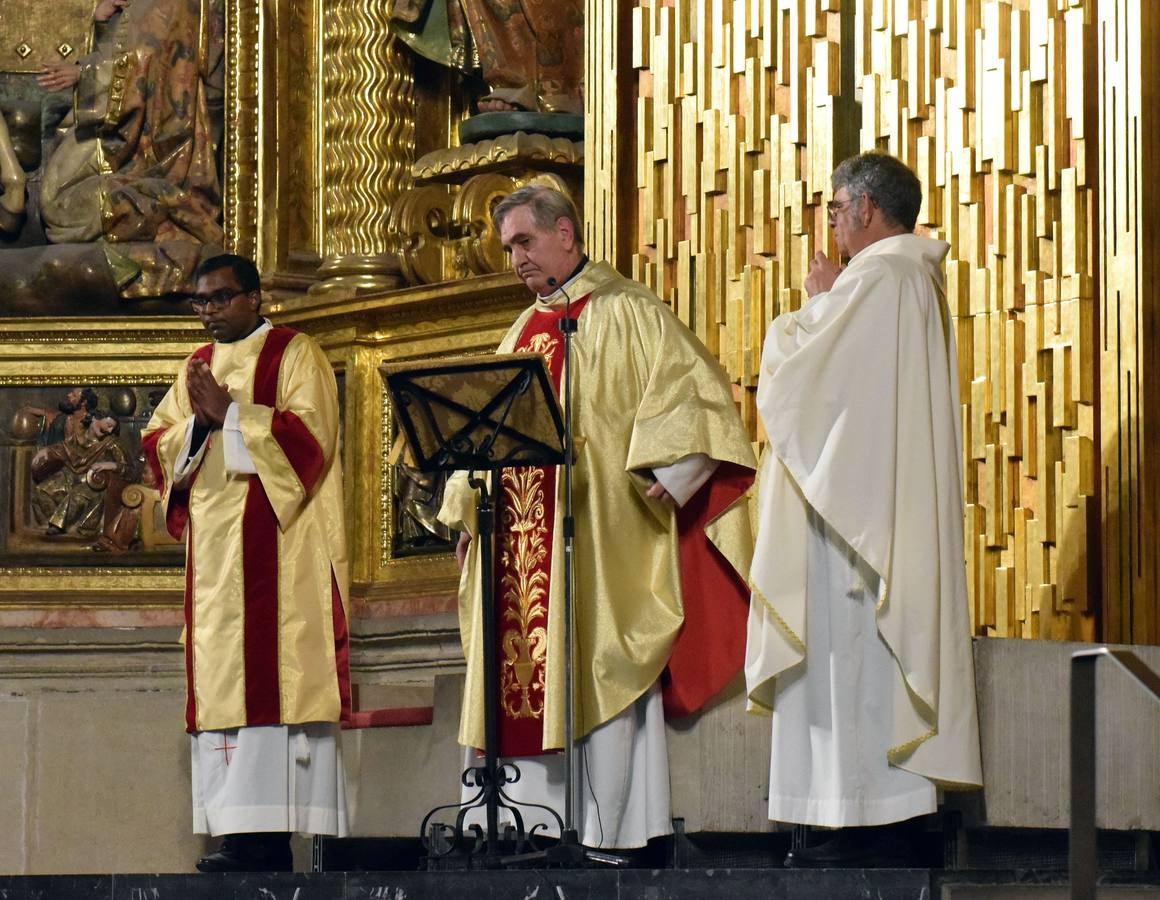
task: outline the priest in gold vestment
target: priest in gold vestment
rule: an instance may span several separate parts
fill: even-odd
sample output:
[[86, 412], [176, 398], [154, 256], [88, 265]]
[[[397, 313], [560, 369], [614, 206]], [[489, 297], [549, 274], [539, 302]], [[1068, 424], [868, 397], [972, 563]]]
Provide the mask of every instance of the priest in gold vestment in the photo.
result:
[[222, 255], [199, 266], [193, 306], [216, 341], [195, 351], [158, 407], [143, 437], [143, 448], [160, 487], [169, 531], [187, 541], [184, 650], [187, 676], [187, 730], [191, 733], [195, 831], [225, 836], [221, 849], [198, 862], [201, 871], [286, 870], [291, 867], [289, 832], [344, 835], [347, 827], [338, 724], [350, 711], [346, 601], [348, 578], [338, 441], [338, 404], [335, 378], [322, 350], [308, 336], [268, 323], [258, 315], [261, 299], [257, 271], [247, 259]]
[[[573, 351], [575, 463], [575, 727], [579, 765], [577, 828], [582, 843], [590, 847], [633, 848], [672, 830], [664, 715], [686, 715], [700, 708], [741, 670], [751, 541], [746, 494], [756, 464], [724, 372], [694, 335], [646, 288], [583, 256], [577, 216], [570, 200], [549, 188], [529, 185], [498, 205], [493, 216], [517, 276], [538, 296], [505, 336], [498, 350], [542, 352], [559, 391], [564, 354], [558, 325], [566, 310], [578, 321]], [[459, 740], [467, 747], [483, 747], [483, 691], [499, 689], [499, 757], [518, 760], [522, 778], [505, 792], [561, 809], [564, 729], [564, 663], [562, 477], [551, 467], [502, 470], [496, 487], [496, 572], [481, 573], [475, 518], [475, 494], [461, 473], [449, 480], [440, 519], [461, 531], [460, 628], [468, 669]], [[481, 578], [494, 577], [500, 678], [497, 688], [483, 683]]]
[[746, 670], [751, 704], [772, 714], [769, 808], [770, 819], [841, 829], [821, 844], [791, 850], [787, 866], [912, 865], [916, 818], [936, 811], [938, 789], [978, 787], [982, 778], [964, 554], [958, 369], [940, 267], [949, 245], [912, 233], [921, 203], [921, 185], [906, 165], [882, 153], [867, 153], [843, 162], [834, 172], [830, 219], [838, 248], [852, 258], [842, 270], [818, 253], [806, 282], [810, 302], [775, 319], [767, 332], [758, 391], [758, 407], [770, 439], [762, 465]]

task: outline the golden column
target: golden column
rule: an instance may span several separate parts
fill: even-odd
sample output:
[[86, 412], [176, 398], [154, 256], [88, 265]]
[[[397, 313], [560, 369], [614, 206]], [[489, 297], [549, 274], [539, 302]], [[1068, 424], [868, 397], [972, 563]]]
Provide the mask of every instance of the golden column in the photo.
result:
[[324, 261], [312, 293], [341, 296], [402, 286], [398, 261], [387, 225], [387, 210], [410, 182], [409, 168], [413, 159], [414, 121], [411, 70], [405, 47], [391, 33], [385, 4], [371, 0], [335, 0], [323, 8], [324, 72], [320, 107], [323, 127], [323, 212], [322, 245]]

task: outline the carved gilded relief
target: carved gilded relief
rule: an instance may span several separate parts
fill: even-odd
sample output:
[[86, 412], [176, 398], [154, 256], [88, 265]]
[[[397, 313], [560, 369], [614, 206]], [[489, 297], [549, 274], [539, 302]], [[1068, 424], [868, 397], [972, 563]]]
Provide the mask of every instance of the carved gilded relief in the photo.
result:
[[[59, 42], [55, 59], [46, 52], [43, 34], [29, 37], [41, 49], [27, 56], [46, 68], [34, 74], [21, 64], [0, 76], [0, 185], [0, 293], [4, 294], [3, 316], [56, 315], [85, 311], [101, 314], [164, 314], [173, 303], [162, 302], [189, 290], [192, 272], [204, 253], [220, 252], [223, 242], [218, 148], [222, 139], [222, 101], [225, 60], [223, 0], [104, 0], [81, 9], [67, 3], [53, 13], [73, 16], [44, 27], [49, 36], [78, 27], [84, 39]], [[8, 0], [0, 32], [28, 27], [43, 15], [42, 5], [28, 0]]]
[[183, 548], [166, 531], [159, 493], [140, 457], [140, 433], [167, 386], [162, 380], [108, 382], [96, 380], [59, 384], [31, 383], [0, 388], [0, 504], [9, 512], [0, 531], [0, 567], [49, 566], [56, 567], [159, 567], [163, 570], [182, 564]]

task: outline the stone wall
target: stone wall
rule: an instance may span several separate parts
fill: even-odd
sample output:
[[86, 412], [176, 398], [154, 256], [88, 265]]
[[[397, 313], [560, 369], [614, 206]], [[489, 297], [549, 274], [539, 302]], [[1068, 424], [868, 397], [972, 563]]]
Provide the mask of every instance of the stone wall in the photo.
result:
[[[190, 833], [188, 746], [182, 727], [184, 701], [180, 653], [175, 629], [0, 629], [0, 820], [6, 825], [6, 840], [0, 843], [0, 874], [189, 871], [208, 841]], [[361, 708], [433, 705], [431, 725], [363, 729], [344, 733], [344, 749], [355, 834], [366, 836], [415, 836], [426, 810], [456, 800], [462, 755], [455, 741], [461, 687], [453, 623], [446, 617], [417, 617], [354, 633], [354, 671]], [[978, 638], [976, 655], [986, 791], [954, 799], [968, 827], [1066, 828], [1068, 813], [1067, 675], [1070, 652], [1086, 645]], [[775, 828], [764, 817], [769, 745], [768, 720], [744, 713], [741, 682], [701, 715], [669, 726], [674, 815], [684, 818], [686, 831], [759, 832]], [[1160, 757], [1160, 707], [1113, 666], [1102, 662], [1099, 677], [1099, 822], [1105, 828], [1160, 831]], [[1152, 667], [1160, 667], [1160, 648], [1135, 648]], [[300, 869], [308, 865], [310, 855], [302, 842], [296, 854]]]

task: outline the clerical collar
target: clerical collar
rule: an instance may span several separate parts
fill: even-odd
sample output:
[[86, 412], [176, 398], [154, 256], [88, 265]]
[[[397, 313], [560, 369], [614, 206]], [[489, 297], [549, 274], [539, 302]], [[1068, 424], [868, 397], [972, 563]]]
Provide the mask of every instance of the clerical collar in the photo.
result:
[[256, 336], [264, 333], [273, 327], [271, 321], [261, 316], [258, 323], [254, 329], [245, 335], [241, 336], [230, 342], [216, 342], [220, 344], [233, 345], [239, 345]]
[[581, 273], [588, 264], [589, 260], [586, 254], [581, 257], [579, 262], [562, 284], [558, 285], [554, 291], [547, 295], [537, 295], [537, 301], [543, 304], [552, 305], [560, 301], [566, 301], [567, 296], [564, 292]]

